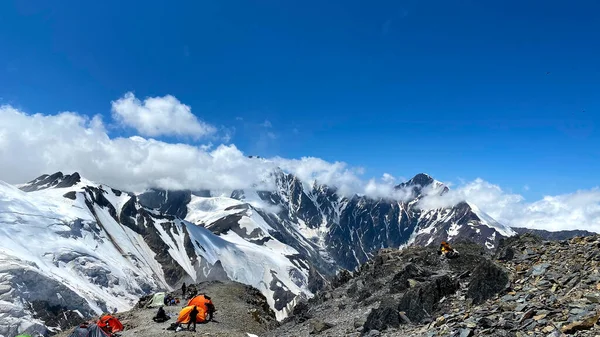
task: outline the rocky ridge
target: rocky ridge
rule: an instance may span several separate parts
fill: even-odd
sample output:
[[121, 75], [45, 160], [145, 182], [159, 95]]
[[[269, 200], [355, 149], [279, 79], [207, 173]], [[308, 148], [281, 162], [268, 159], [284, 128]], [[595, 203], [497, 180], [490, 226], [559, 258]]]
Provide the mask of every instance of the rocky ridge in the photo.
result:
[[553, 337], [566, 335], [583, 336], [600, 336], [600, 262], [600, 236], [577, 237], [569, 240], [555, 241], [543, 241], [538, 237], [526, 234], [503, 240], [494, 256], [475, 244], [459, 243], [455, 246], [461, 254], [459, 258], [449, 260], [438, 256], [434, 248], [412, 247], [401, 251], [390, 249], [381, 249], [374, 259], [364, 264], [355, 273], [345, 272], [339, 274], [329, 290], [318, 294], [315, 298], [298, 305], [287, 320], [278, 329], [269, 332], [265, 336], [422, 336], [453, 336], [458, 337], [481, 336], [536, 336]]
[[545, 240], [550, 240], [554, 241], [559, 240], [567, 240], [579, 236], [587, 236], [596, 235], [597, 233], [584, 230], [571, 230], [551, 231], [518, 227], [511, 227], [515, 232], [519, 234], [524, 234], [528, 233], [539, 237]]

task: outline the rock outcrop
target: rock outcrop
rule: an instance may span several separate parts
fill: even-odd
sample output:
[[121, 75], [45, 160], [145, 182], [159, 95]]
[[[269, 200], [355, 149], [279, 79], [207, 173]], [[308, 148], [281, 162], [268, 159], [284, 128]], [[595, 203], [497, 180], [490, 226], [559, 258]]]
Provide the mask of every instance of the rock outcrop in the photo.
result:
[[[450, 260], [443, 259], [431, 248], [410, 248], [403, 250], [382, 249], [373, 260], [364, 264], [344, 283], [324, 294], [319, 294], [307, 303], [313, 317], [326, 317], [334, 326], [319, 335], [326, 336], [405, 336], [409, 337], [474, 336], [518, 337], [533, 336], [600, 336], [600, 236], [576, 237], [570, 240], [546, 241], [532, 235], [526, 234], [503, 241], [495, 255], [490, 255], [473, 245], [465, 243], [455, 246], [461, 253], [460, 257]], [[309, 319], [303, 322], [289, 320], [273, 331], [268, 332], [265, 336], [309, 336]], [[370, 293], [364, 300], [360, 297], [364, 292]]]

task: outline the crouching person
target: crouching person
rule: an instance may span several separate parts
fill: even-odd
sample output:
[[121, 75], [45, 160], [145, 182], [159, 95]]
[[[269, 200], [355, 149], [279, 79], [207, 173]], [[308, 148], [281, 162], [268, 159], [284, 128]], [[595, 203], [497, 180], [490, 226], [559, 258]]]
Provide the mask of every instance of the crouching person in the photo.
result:
[[443, 240], [438, 251], [438, 255], [441, 255], [447, 258], [454, 258], [459, 256], [459, 253], [455, 249], [451, 247], [449, 243]]
[[170, 319], [171, 318], [167, 315], [162, 306], [158, 309], [158, 311], [155, 317], [153, 317], [153, 321], [160, 323], [164, 322]]

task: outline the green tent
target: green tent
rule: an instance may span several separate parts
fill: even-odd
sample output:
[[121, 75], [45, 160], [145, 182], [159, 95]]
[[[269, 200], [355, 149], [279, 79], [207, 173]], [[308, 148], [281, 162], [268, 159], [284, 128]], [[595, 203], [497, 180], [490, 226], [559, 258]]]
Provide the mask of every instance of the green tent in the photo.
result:
[[165, 294], [164, 292], [159, 292], [155, 294], [154, 295], [152, 299], [148, 305], [149, 308], [164, 306], [164, 302]]
[[20, 335], [14, 337], [33, 337], [30, 335], [22, 334]]

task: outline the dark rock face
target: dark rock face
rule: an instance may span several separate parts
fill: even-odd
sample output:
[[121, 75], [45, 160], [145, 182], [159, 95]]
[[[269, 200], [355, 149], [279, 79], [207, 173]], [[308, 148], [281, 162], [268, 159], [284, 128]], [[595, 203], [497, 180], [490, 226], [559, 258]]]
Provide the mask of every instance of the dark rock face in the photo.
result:
[[397, 306], [393, 301], [385, 301], [377, 308], [372, 310], [368, 316], [366, 321], [364, 325], [363, 332], [368, 332], [372, 330], [376, 330], [381, 331], [385, 330], [389, 328], [398, 328], [400, 325], [400, 318]]
[[[124, 204], [119, 215], [111, 203], [105, 198], [106, 191], [100, 187], [93, 187], [89, 186], [84, 188], [85, 192], [84, 196], [86, 205], [92, 214], [96, 217], [97, 225], [101, 227], [103, 226], [101, 219], [96, 214], [94, 205], [98, 205], [107, 209], [109, 213], [115, 221], [131, 229], [142, 236], [147, 244], [155, 253], [155, 258], [162, 266], [166, 280], [169, 284], [174, 285], [182, 279], [187, 273], [171, 256], [165, 246], [164, 240], [160, 235], [158, 230], [155, 226], [156, 219], [170, 220], [161, 224], [166, 232], [171, 233], [170, 228], [175, 226], [173, 222], [175, 218], [169, 215], [163, 216], [153, 214], [139, 205], [137, 197], [133, 196]], [[188, 234], [185, 238], [186, 251], [192, 258], [192, 264], [196, 261], [194, 250]]]
[[417, 266], [416, 264], [410, 263], [400, 272], [395, 275], [392, 280], [392, 284], [390, 286], [390, 292], [395, 293], [404, 291], [410, 287], [409, 279], [415, 279], [418, 281], [424, 281], [427, 277], [431, 276], [432, 273]]
[[335, 277], [332, 281], [332, 285], [335, 289], [336, 288], [347, 283], [348, 281], [352, 279], [352, 273], [347, 270], [343, 269], [335, 276]]
[[76, 193], [75, 191], [71, 191], [66, 193], [62, 196], [64, 197], [72, 200], [76, 200]]
[[31, 181], [20, 187], [20, 189], [26, 192], [36, 191], [54, 187], [57, 188], [63, 188], [70, 187], [80, 182], [81, 180], [80, 174], [76, 172], [70, 175], [65, 175], [61, 172], [57, 172], [51, 175], [45, 174]]
[[142, 206], [158, 210], [163, 213], [173, 215], [183, 219], [187, 214], [187, 205], [191, 200], [192, 192], [188, 190], [180, 191], [169, 191], [154, 189], [141, 193], [138, 197], [139, 202]]
[[309, 268], [309, 272], [308, 285], [310, 291], [314, 293], [318, 292], [320, 290], [325, 289], [330, 287], [330, 284], [323, 275], [318, 272], [314, 267], [310, 266]]
[[62, 181], [58, 182], [58, 183], [55, 188], [65, 188], [73, 186], [80, 182], [81, 180], [80, 174], [76, 172], [71, 175], [66, 175], [68, 176], [63, 177]]
[[305, 301], [300, 301], [299, 303], [295, 305], [290, 315], [284, 322], [290, 321], [290, 320], [295, 322], [296, 324], [304, 322], [312, 318], [313, 316], [310, 310], [310, 304]]
[[398, 306], [398, 310], [405, 312], [407, 317], [414, 322], [420, 322], [426, 318], [431, 318], [431, 314], [436, 308], [438, 302], [445, 296], [453, 294], [459, 289], [459, 285], [457, 281], [448, 276], [440, 276], [429, 282], [421, 285], [415, 288], [410, 289], [402, 298]]
[[272, 279], [269, 289], [274, 292], [275, 303], [275, 307], [278, 311], [284, 308], [292, 301], [293, 301], [296, 296], [288, 289], [283, 284], [279, 279], [274, 271], [271, 271]]
[[81, 323], [85, 320], [75, 312], [66, 308], [66, 307], [58, 305], [52, 305], [48, 303], [48, 301], [36, 300], [32, 302], [30, 310], [34, 313], [34, 317], [43, 321], [46, 326], [51, 327], [59, 327], [64, 330]]
[[[336, 190], [323, 185], [304, 186], [300, 180], [289, 174], [279, 172], [273, 175], [278, 188], [274, 191], [263, 191], [258, 193], [262, 200], [271, 205], [279, 207], [278, 218], [271, 219], [279, 224], [271, 225], [282, 235], [278, 239], [300, 251], [306, 256], [315, 255], [305, 250], [306, 242], [299, 244], [292, 242], [300, 240], [290, 229], [300, 222], [310, 229], [321, 229], [327, 227], [322, 237], [313, 238], [309, 244], [318, 243], [312, 248], [321, 255], [325, 253], [342, 269], [352, 270], [375, 255], [376, 250], [388, 247], [398, 247], [409, 243], [412, 234], [419, 229], [428, 229], [414, 238], [414, 245], [437, 245], [444, 240], [452, 242], [465, 239], [487, 246], [489, 250], [495, 249], [502, 235], [492, 227], [484, 225], [488, 220], [481, 219], [468, 203], [461, 203], [450, 209], [425, 211], [419, 208], [418, 203], [424, 196], [424, 188], [434, 185], [442, 195], [449, 189], [426, 174], [419, 174], [407, 182], [397, 185], [396, 189], [406, 191], [413, 196], [401, 202], [357, 196], [346, 198], [338, 195]], [[319, 261], [317, 267], [323, 275], [331, 275], [329, 264]], [[231, 196], [242, 201], [245, 197], [245, 191], [235, 191]], [[325, 252], [321, 251], [320, 246], [325, 246]]]
[[473, 304], [479, 304], [492, 297], [504, 290], [508, 287], [510, 282], [508, 274], [503, 268], [488, 260], [486, 260], [474, 270], [472, 278], [468, 288], [467, 296], [473, 299]]

